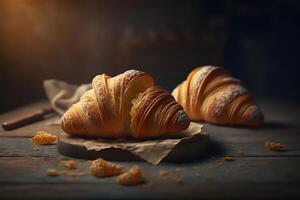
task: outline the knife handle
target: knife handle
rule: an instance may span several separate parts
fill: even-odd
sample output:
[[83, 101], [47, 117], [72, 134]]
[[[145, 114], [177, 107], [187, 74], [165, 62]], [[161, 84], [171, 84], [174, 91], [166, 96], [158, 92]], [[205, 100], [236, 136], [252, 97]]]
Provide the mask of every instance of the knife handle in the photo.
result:
[[41, 120], [44, 119], [45, 116], [55, 111], [51, 108], [44, 108], [46, 109], [42, 109], [25, 114], [13, 119], [7, 121], [2, 124], [3, 129], [6, 130], [11, 130], [33, 123]]

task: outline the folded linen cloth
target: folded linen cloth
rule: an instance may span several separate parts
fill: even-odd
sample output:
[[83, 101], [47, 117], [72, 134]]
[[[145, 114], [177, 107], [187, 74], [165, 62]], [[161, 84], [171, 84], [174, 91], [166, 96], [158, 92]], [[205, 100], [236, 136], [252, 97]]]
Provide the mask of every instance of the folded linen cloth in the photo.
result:
[[79, 101], [80, 97], [88, 90], [92, 88], [91, 84], [83, 84], [79, 86], [69, 84], [65, 82], [53, 79], [49, 80], [45, 80], [43, 85], [51, 105], [55, 111], [61, 115], [63, 115], [70, 106], [75, 103]]

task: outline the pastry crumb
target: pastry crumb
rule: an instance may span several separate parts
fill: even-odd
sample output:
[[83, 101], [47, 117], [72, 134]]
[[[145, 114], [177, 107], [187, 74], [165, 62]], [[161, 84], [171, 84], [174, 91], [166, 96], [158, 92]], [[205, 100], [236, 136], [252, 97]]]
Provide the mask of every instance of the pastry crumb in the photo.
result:
[[122, 173], [123, 171], [123, 167], [120, 165], [115, 164], [107, 161], [101, 158], [97, 158], [99, 159], [92, 161], [92, 162], [89, 168], [92, 174], [93, 175], [97, 177], [108, 177], [118, 175]]
[[52, 134], [48, 133], [44, 131], [37, 131], [33, 138], [32, 139], [32, 143], [35, 144], [41, 145], [54, 144], [52, 143], [56, 141], [56, 136]]
[[86, 174], [86, 172], [81, 172], [67, 171], [62, 171], [62, 175], [63, 175], [67, 177], [77, 177], [82, 176]]
[[144, 179], [141, 171], [139, 167], [140, 166], [134, 165], [133, 167], [126, 172], [118, 176], [116, 180], [117, 183], [123, 185], [136, 185], [140, 184], [144, 182]]
[[160, 178], [161, 177], [164, 177], [168, 175], [170, 173], [166, 170], [161, 170], [159, 173]]
[[222, 159], [225, 161], [234, 161], [234, 159], [233, 158], [229, 156], [226, 156]]
[[47, 176], [52, 176], [52, 177], [61, 175], [63, 173], [59, 170], [51, 169], [48, 169], [46, 172]]
[[67, 169], [74, 170], [72, 169], [77, 169], [77, 164], [75, 160], [63, 160], [59, 161], [58, 165], [63, 167]]
[[266, 141], [264, 144], [264, 146], [265, 148], [270, 150], [273, 151], [283, 151], [284, 145], [280, 143], [276, 143], [271, 141]]

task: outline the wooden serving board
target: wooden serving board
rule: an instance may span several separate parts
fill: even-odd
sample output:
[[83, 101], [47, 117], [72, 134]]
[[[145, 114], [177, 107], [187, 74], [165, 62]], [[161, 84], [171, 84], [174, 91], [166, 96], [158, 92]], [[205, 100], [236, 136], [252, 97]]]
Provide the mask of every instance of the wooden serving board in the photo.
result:
[[[143, 160], [129, 151], [119, 148], [111, 148], [103, 149], [100, 151], [92, 150], [88, 150], [85, 145], [86, 142], [96, 140], [89, 138], [82, 138], [72, 137], [65, 133], [62, 132], [58, 134], [58, 145], [57, 143], [58, 152], [63, 155], [72, 157], [88, 159], [95, 159], [100, 157], [107, 160], [128, 161], [132, 161]], [[185, 132], [195, 132], [195, 128], [197, 130], [197, 134], [190, 138], [183, 138], [172, 150], [163, 160], [166, 161], [178, 161], [189, 160], [199, 158], [200, 155], [205, 152], [209, 142], [209, 135], [205, 130], [197, 129], [197, 127], [202, 127], [199, 124], [192, 122], [189, 127]]]

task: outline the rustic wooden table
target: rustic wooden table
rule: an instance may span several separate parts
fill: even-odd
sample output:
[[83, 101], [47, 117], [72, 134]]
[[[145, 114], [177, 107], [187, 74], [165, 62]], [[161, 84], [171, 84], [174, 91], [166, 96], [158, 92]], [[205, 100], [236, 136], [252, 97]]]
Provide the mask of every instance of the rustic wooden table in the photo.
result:
[[[90, 175], [72, 178], [62, 176], [56, 177], [46, 177], [46, 170], [50, 168], [57, 168], [58, 161], [62, 159], [71, 159], [58, 153], [55, 145], [41, 146], [37, 149], [32, 146], [30, 138], [37, 130], [45, 130], [55, 134], [60, 132], [59, 126], [48, 125], [52, 118], [11, 131], [0, 130], [0, 198], [14, 198], [81, 198], [155, 198], [159, 197], [178, 198], [198, 197], [211, 198], [263, 198], [300, 197], [300, 128], [300, 110], [298, 105], [273, 101], [264, 101], [259, 102], [266, 117], [266, 124], [263, 128], [252, 129], [240, 127], [224, 127], [205, 124], [211, 139], [210, 147], [205, 155], [201, 155], [193, 161], [177, 163], [162, 163], [156, 166], [143, 162], [121, 162], [128, 167], [134, 164], [140, 165], [148, 182], [146, 184], [133, 187], [124, 187], [115, 183], [115, 178], [96, 178]], [[40, 108], [47, 103], [42, 102], [20, 108], [11, 112], [0, 115], [0, 122], [17, 116], [23, 113]], [[285, 145], [285, 151], [275, 152], [265, 149], [263, 144], [268, 139]], [[86, 169], [86, 160], [76, 159], [81, 169]], [[232, 156], [235, 160], [231, 162], [225, 162], [221, 159], [226, 155]], [[163, 177], [159, 176], [160, 170], [167, 170], [170, 175]]]

